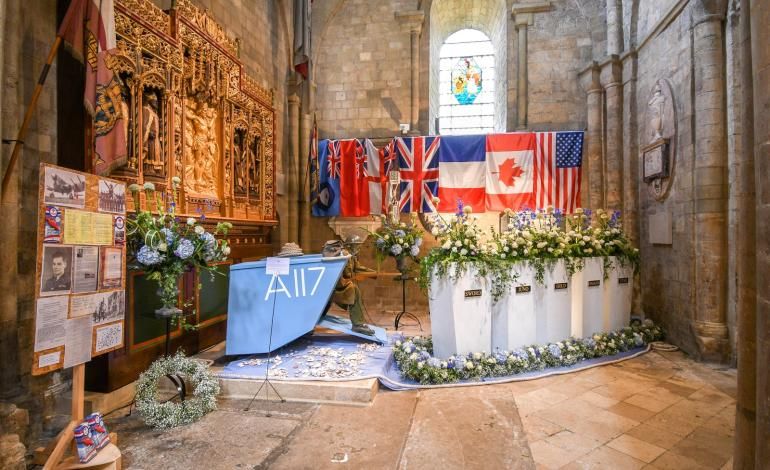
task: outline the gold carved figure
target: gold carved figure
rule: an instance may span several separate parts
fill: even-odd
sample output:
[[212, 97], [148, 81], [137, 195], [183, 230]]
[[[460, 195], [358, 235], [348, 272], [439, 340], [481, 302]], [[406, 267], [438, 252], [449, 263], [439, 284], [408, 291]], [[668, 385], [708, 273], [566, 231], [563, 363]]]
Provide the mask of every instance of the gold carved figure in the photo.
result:
[[142, 140], [144, 159], [144, 164], [159, 174], [162, 174], [162, 170], [164, 165], [161, 148], [160, 135], [160, 123], [158, 99], [155, 93], [147, 93], [144, 97], [142, 112], [143, 123], [142, 128]]
[[187, 162], [185, 170], [185, 181], [186, 189], [192, 193], [207, 196], [216, 197], [217, 165], [218, 146], [216, 136], [216, 110], [201, 100], [191, 100], [186, 103], [187, 111], [185, 126], [185, 152], [187, 156]]

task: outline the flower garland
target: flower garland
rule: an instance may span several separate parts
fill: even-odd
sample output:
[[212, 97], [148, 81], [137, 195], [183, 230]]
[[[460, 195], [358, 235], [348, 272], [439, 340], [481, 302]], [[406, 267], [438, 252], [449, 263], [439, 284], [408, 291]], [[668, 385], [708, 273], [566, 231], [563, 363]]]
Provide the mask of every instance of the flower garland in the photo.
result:
[[[180, 351], [175, 355], [159, 359], [152, 363], [148, 369], [141, 374], [136, 384], [136, 390], [135, 403], [146, 424], [157, 429], [166, 429], [195, 422], [207, 413], [216, 409], [216, 397], [221, 390], [217, 379], [211, 372], [207, 366], [201, 362], [184, 356]], [[169, 375], [182, 375], [191, 385], [193, 389], [193, 396], [178, 403], [170, 401], [160, 403], [156, 396], [158, 380]]]
[[442, 358], [436, 358], [432, 356], [433, 349], [431, 337], [414, 337], [404, 341], [397, 341], [393, 348], [394, 356], [402, 377], [417, 381], [422, 384], [437, 384], [452, 383], [462, 380], [479, 380], [484, 378], [508, 376], [530, 371], [541, 370], [550, 367], [570, 366], [588, 359], [609, 356], [661, 340], [664, 336], [664, 331], [649, 320], [645, 320], [642, 325], [626, 327], [614, 332], [593, 334], [593, 337], [580, 339], [572, 338], [556, 343], [552, 343], [542, 346], [535, 345], [510, 351], [496, 351], [492, 353], [479, 352]]

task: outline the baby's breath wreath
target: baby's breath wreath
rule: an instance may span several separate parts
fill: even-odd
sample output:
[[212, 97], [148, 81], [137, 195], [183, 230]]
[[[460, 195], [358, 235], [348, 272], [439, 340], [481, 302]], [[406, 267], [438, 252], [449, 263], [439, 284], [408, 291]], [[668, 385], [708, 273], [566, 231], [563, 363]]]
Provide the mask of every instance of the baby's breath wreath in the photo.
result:
[[[216, 409], [216, 397], [220, 391], [218, 380], [205, 364], [187, 357], [180, 351], [176, 355], [159, 359], [152, 363], [148, 369], [140, 375], [136, 385], [136, 407], [144, 419], [146, 424], [157, 429], [166, 429], [195, 422], [207, 413]], [[192, 396], [180, 402], [159, 402], [157, 398], [157, 391], [158, 381], [168, 374], [179, 375], [190, 384], [193, 391]]]

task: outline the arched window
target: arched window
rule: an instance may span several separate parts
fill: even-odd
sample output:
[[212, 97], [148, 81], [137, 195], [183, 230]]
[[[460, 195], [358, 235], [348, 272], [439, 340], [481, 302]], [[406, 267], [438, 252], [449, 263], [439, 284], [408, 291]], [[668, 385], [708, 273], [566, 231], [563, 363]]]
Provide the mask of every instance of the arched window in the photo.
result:
[[488, 36], [480, 31], [472, 29], [463, 29], [449, 36], [441, 47], [439, 69], [439, 113], [438, 130], [440, 134], [474, 134], [495, 132], [495, 58], [493, 45]]

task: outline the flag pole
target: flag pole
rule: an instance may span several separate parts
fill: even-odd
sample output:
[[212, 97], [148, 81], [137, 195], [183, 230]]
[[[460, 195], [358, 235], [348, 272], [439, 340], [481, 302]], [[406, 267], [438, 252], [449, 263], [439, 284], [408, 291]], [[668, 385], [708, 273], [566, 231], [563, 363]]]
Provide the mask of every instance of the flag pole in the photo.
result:
[[38, 99], [41, 93], [51, 66], [62, 41], [62, 37], [57, 35], [49, 53], [47, 59], [34, 90], [29, 105], [28, 105], [20, 128], [18, 132], [16, 140], [12, 141], [3, 139], [3, 143], [9, 143], [13, 141], [14, 145], [9, 162], [2, 179], [2, 190], [0, 199], [5, 200], [7, 189], [14, 166], [24, 143], [27, 131], [37, 104]]

